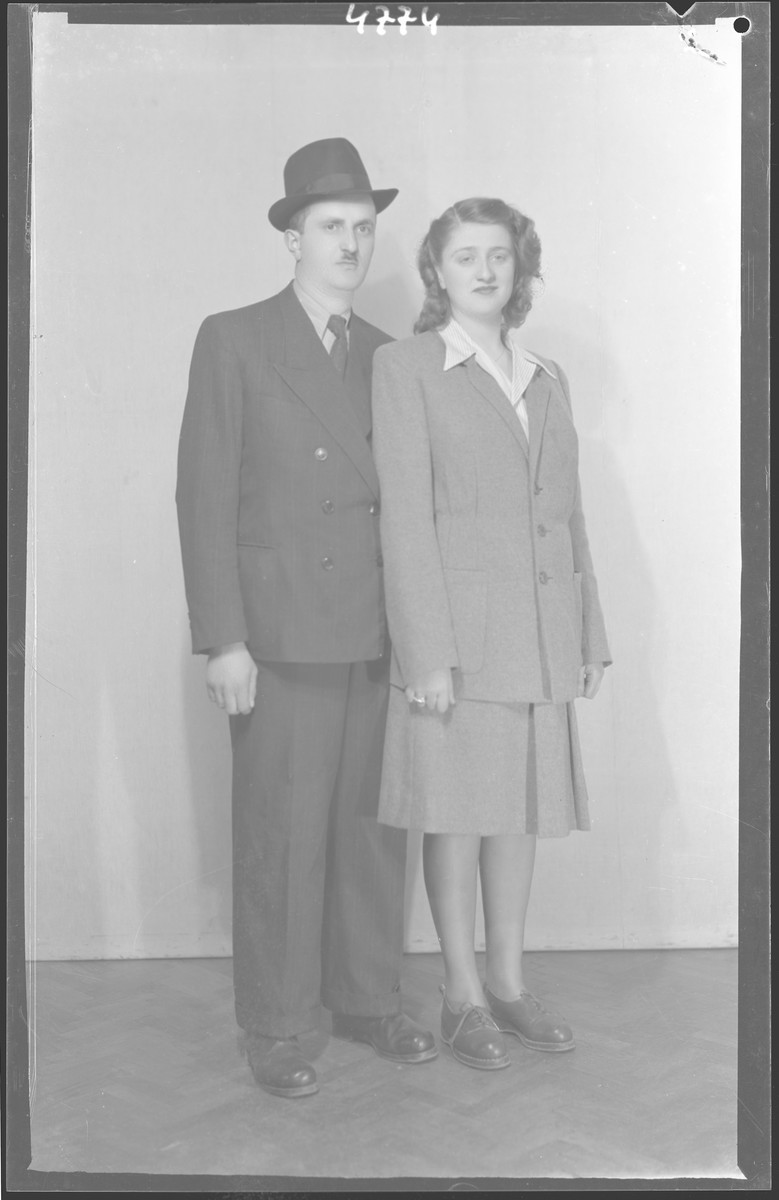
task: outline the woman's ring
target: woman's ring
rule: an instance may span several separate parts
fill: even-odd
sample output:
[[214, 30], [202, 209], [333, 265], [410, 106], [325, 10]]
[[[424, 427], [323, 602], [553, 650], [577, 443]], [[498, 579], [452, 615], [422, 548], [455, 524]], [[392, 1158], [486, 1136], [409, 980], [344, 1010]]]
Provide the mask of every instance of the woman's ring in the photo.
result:
[[425, 697], [414, 694], [412, 697], [412, 703], [423, 705], [426, 703]]

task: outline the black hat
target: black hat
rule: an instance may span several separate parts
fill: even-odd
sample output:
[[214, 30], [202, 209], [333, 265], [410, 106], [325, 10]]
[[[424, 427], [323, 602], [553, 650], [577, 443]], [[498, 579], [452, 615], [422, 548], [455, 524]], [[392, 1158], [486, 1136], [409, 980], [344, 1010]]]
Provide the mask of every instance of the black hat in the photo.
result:
[[377, 213], [386, 208], [398, 194], [398, 189], [373, 190], [360, 156], [354, 146], [344, 138], [333, 138], [313, 142], [296, 151], [287, 161], [284, 172], [285, 197], [272, 205], [268, 213], [271, 224], [280, 231], [287, 229], [289, 220], [296, 211], [311, 204], [330, 198], [346, 198], [355, 193], [371, 194]]

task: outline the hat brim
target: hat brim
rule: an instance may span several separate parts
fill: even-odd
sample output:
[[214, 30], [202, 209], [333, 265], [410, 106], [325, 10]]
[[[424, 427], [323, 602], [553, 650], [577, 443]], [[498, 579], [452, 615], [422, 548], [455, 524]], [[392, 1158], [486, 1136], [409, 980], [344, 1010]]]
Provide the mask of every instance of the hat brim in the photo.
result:
[[268, 219], [276, 229], [283, 232], [289, 227], [289, 220], [296, 212], [313, 204], [328, 200], [347, 199], [355, 195], [371, 195], [377, 213], [383, 212], [396, 197], [398, 193], [398, 188], [377, 190], [357, 190], [351, 189], [339, 192], [318, 193], [286, 197], [273, 204], [268, 212]]

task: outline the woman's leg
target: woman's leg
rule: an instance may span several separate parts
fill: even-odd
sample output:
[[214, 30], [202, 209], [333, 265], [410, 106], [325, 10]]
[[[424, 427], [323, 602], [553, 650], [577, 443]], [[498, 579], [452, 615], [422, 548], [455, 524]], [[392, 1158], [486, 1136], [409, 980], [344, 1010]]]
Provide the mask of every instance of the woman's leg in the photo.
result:
[[524, 988], [522, 965], [525, 922], [534, 868], [536, 841], [535, 834], [485, 836], [481, 841], [480, 868], [486, 939], [486, 983], [493, 995], [505, 1000], [515, 999]]
[[480, 835], [434, 834], [424, 834], [423, 845], [424, 876], [429, 901], [443, 956], [447, 999], [453, 1008], [465, 1002], [482, 1007], [486, 1004], [476, 965], [474, 942], [477, 880], [477, 870], [481, 840]]

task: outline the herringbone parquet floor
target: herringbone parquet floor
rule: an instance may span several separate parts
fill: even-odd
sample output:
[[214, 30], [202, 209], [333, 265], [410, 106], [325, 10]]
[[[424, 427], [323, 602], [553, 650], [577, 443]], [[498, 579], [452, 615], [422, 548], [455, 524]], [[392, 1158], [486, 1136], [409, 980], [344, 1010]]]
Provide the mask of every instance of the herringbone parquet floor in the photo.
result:
[[[474, 1071], [455, 1062], [444, 1047], [435, 1062], [401, 1067], [379, 1058], [367, 1047], [330, 1038], [326, 1028], [304, 1040], [320, 1074], [320, 1094], [294, 1102], [271, 1097], [258, 1090], [239, 1051], [232, 1010], [231, 960], [179, 960], [41, 963], [30, 968], [31, 1061], [33, 1170], [350, 1178], [615, 1178], [736, 1177], [736, 952], [729, 950], [551, 952], [528, 954], [530, 983], [536, 993], [571, 1022], [578, 1040], [575, 1051], [557, 1055], [532, 1052], [511, 1039], [512, 1067], [496, 1073]], [[405, 1009], [437, 1032], [442, 971], [437, 955], [412, 955], [404, 960]]]

